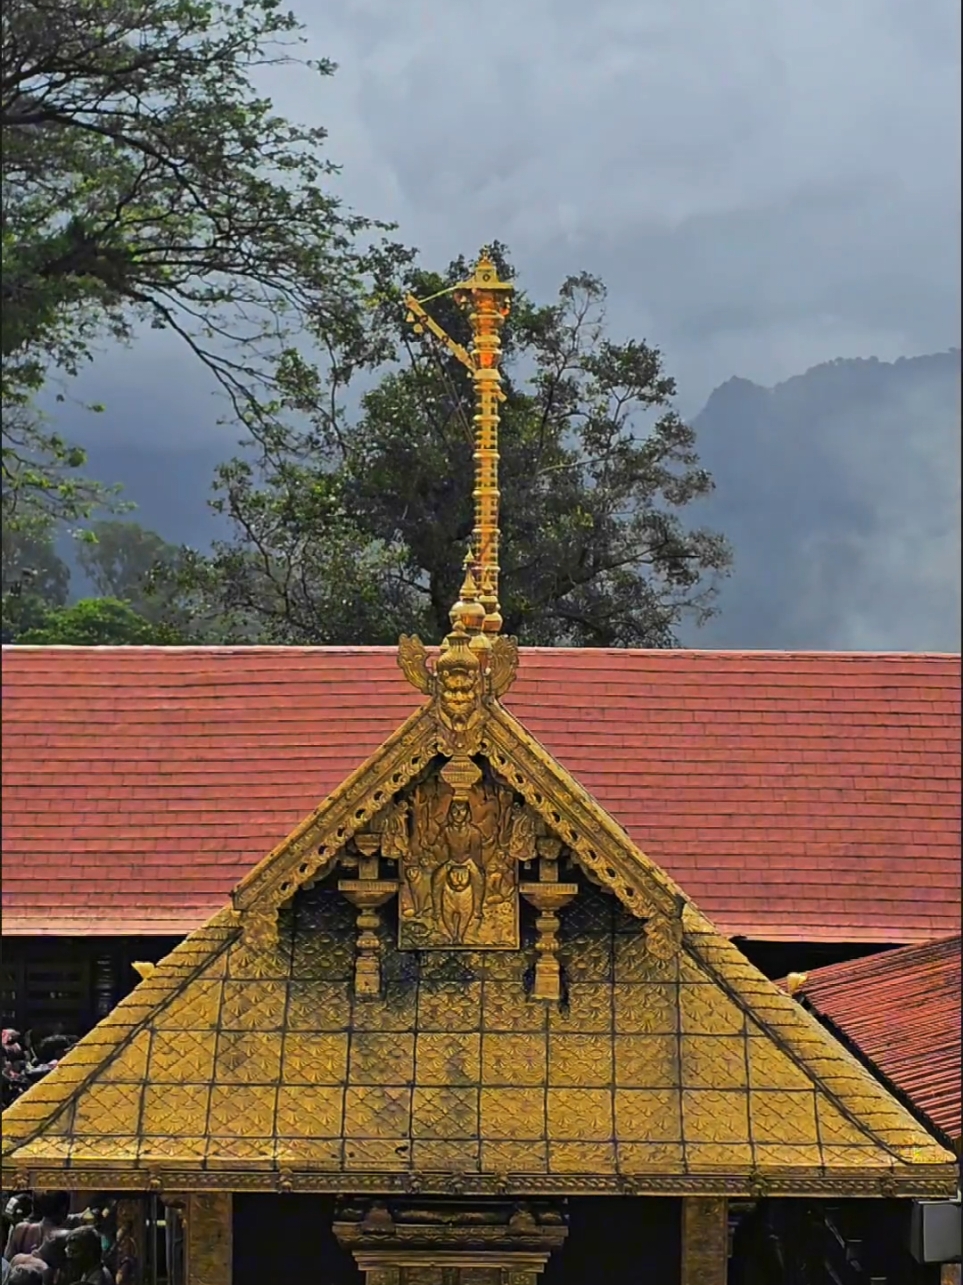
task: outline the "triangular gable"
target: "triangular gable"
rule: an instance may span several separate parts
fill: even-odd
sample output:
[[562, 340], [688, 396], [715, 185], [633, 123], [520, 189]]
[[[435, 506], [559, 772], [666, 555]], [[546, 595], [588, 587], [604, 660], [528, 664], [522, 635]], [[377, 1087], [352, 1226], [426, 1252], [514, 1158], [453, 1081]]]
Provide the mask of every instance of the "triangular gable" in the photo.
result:
[[[400, 652], [407, 675], [432, 699], [237, 887], [233, 903], [183, 943], [3, 1117], [4, 1183], [106, 1187], [346, 1190], [368, 1189], [493, 1193], [515, 1186], [528, 1190], [924, 1194], [954, 1190], [955, 1160], [819, 1024], [748, 962], [498, 702], [514, 675], [515, 649], [499, 639], [485, 674], [457, 644], [433, 673], [416, 645], [405, 641]], [[545, 837], [536, 859], [544, 882], [526, 885], [541, 914], [517, 948], [488, 949], [463, 937], [458, 949], [399, 950], [384, 926], [355, 929], [356, 912], [399, 889], [399, 880], [334, 878], [350, 840], [356, 868], [386, 862], [388, 817], [418, 804], [417, 790], [441, 788], [467, 798], [484, 774]], [[558, 889], [569, 899], [558, 935], [566, 985], [560, 1003], [532, 997], [531, 973], [554, 957], [550, 904]], [[560, 852], [577, 866], [568, 883], [554, 883]], [[377, 973], [377, 995], [363, 994], [375, 973], [361, 970], [362, 956]]]

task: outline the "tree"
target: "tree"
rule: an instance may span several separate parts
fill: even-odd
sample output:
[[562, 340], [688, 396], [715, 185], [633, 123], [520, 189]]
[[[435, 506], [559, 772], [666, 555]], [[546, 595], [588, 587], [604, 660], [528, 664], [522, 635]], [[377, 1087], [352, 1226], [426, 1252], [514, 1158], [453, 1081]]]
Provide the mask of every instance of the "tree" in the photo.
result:
[[88, 529], [93, 538], [80, 544], [77, 551], [77, 562], [101, 597], [126, 601], [141, 617], [154, 622], [164, 619], [171, 623], [171, 612], [177, 609], [170, 596], [160, 585], [164, 572], [176, 566], [181, 555], [178, 547], [170, 544], [157, 534], [132, 521], [101, 520], [92, 522]]
[[[382, 227], [343, 211], [326, 187], [334, 168], [322, 153], [324, 130], [299, 127], [276, 115], [251, 82], [260, 67], [292, 63], [300, 26], [270, 0], [11, 0], [3, 7], [0, 125], [2, 132], [2, 387], [4, 408], [26, 408], [52, 369], [74, 375], [104, 334], [127, 340], [140, 323], [175, 331], [217, 379], [237, 418], [254, 432], [269, 434], [278, 405], [279, 380], [307, 379], [294, 339], [324, 347], [336, 339], [340, 361], [359, 365], [374, 358], [364, 314], [362, 282], [366, 269], [403, 252], [373, 240]], [[20, 444], [4, 435], [4, 480], [43, 471], [49, 459], [71, 471], [83, 463], [75, 449], [37, 435]], [[321, 77], [333, 73], [333, 63], [305, 63]], [[51, 501], [61, 493], [49, 479], [38, 487]]]
[[[675, 383], [664, 374], [660, 352], [641, 341], [612, 342], [605, 330], [605, 287], [586, 273], [565, 280], [554, 303], [540, 307], [519, 291], [503, 335], [506, 402], [501, 407], [502, 607], [506, 628], [531, 644], [671, 647], [682, 618], [705, 619], [712, 611], [717, 578], [729, 567], [730, 551], [721, 535], [685, 525], [680, 511], [713, 488], [709, 474], [699, 466], [693, 432], [670, 407]], [[344, 411], [330, 410], [306, 431], [276, 436], [258, 465], [238, 459], [220, 471], [215, 506], [232, 518], [237, 536], [194, 565], [189, 579], [203, 600], [235, 613], [248, 633], [293, 642], [383, 642], [405, 629], [443, 637], [461, 579], [461, 563], [472, 529], [472, 390], [463, 368], [451, 357], [405, 332], [398, 288], [386, 293], [375, 324], [394, 329], [399, 364], [361, 398], [361, 413], [352, 422]], [[470, 274], [462, 258], [443, 276], [412, 272], [406, 282], [419, 297], [434, 296]], [[469, 343], [468, 320], [447, 295], [431, 304], [435, 317], [461, 344]], [[494, 250], [502, 276], [512, 275], [502, 246]]]
[[35, 626], [20, 633], [14, 640], [17, 644], [89, 646], [108, 645], [174, 645], [186, 641], [174, 628], [146, 620], [127, 603], [108, 598], [82, 600], [69, 606], [49, 610]]
[[50, 609], [62, 606], [66, 602], [69, 589], [70, 570], [54, 548], [53, 524], [49, 518], [39, 515], [28, 522], [2, 522], [2, 633], [4, 642], [11, 641], [20, 633], [39, 624]]

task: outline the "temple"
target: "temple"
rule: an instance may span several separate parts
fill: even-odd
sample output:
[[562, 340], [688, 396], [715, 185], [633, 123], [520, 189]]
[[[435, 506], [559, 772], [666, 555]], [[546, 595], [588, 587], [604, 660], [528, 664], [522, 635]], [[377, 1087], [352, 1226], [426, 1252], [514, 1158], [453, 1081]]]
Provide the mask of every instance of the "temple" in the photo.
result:
[[766, 1237], [746, 1218], [736, 1259], [730, 1237], [733, 1210], [766, 1207], [798, 1231], [816, 1202], [895, 1210], [956, 1194], [959, 1166], [945, 1139], [793, 996], [763, 975], [511, 711], [511, 689], [525, 654], [502, 633], [498, 601], [498, 333], [510, 291], [484, 253], [461, 293], [472, 312], [473, 350], [460, 352], [476, 384], [475, 531], [449, 633], [437, 650], [402, 637], [396, 659], [418, 699], [414, 712], [235, 887], [229, 901], [183, 939], [3, 1117], [3, 1187], [114, 1192], [119, 1198], [120, 1285], [144, 1283], [151, 1201], [182, 1222], [188, 1285], [311, 1280], [378, 1285], [555, 1285], [641, 1280], [723, 1285], [741, 1261], [742, 1280], [765, 1280]]

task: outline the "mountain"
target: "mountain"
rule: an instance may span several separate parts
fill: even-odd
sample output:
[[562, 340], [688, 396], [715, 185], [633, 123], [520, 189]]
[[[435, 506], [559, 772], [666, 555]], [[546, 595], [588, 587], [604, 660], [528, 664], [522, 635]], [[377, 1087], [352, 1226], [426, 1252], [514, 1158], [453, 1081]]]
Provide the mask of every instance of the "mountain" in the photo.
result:
[[735, 378], [715, 390], [696, 420], [700, 455], [716, 481], [716, 493], [701, 505], [700, 520], [725, 532], [734, 544], [735, 567], [720, 596], [721, 615], [684, 639], [688, 645], [732, 648], [914, 650], [960, 650], [960, 354], [958, 350], [886, 363], [875, 360], [836, 360], [769, 389]]
[[[686, 627], [683, 640], [687, 646], [779, 649], [960, 650], [960, 352], [953, 351], [887, 363], [874, 360], [836, 360], [769, 389], [735, 377], [715, 390], [696, 419], [700, 455], [717, 482], [713, 497], [688, 510], [688, 519], [726, 532], [735, 547], [735, 566], [719, 597], [720, 615], [701, 629]], [[184, 430], [178, 438], [146, 430], [144, 396], [139, 406], [107, 403], [118, 419], [109, 437], [90, 442], [89, 474], [107, 481], [121, 481], [139, 510], [131, 516], [169, 540], [204, 548], [227, 526], [206, 507], [215, 465], [235, 453], [234, 434]], [[183, 422], [198, 414], [199, 394], [184, 388]], [[90, 592], [79, 575], [71, 586], [76, 594]], [[130, 422], [145, 425], [136, 435], [122, 430]]]

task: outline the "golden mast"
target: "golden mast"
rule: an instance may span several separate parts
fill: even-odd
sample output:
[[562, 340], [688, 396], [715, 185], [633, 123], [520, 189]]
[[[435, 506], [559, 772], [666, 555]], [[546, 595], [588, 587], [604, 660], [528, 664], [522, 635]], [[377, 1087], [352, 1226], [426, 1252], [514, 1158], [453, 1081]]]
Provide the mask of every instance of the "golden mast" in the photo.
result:
[[449, 294], [462, 306], [470, 309], [469, 318], [472, 334], [470, 351], [451, 338], [423, 307], [430, 299], [419, 301], [411, 295], [406, 295], [407, 319], [417, 333], [431, 332], [471, 373], [474, 387], [474, 527], [460, 599], [451, 610], [452, 626], [471, 635], [473, 648], [486, 651], [503, 626], [499, 602], [499, 566], [498, 403], [504, 400], [499, 369], [501, 351], [500, 330], [509, 313], [512, 285], [500, 279], [488, 248], [481, 249], [472, 277], [434, 295]]

